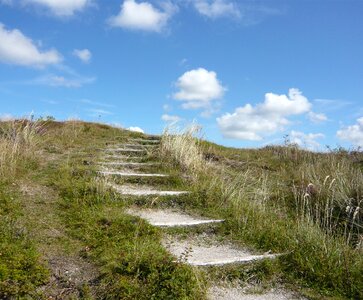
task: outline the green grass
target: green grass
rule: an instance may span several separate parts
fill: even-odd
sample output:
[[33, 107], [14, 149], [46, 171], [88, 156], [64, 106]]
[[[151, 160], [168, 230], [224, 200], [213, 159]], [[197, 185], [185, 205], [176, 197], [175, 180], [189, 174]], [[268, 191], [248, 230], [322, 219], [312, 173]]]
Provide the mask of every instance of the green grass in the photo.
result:
[[[312, 299], [363, 299], [362, 219], [362, 215], [357, 207], [362, 207], [363, 185], [362, 167], [363, 155], [358, 152], [348, 152], [341, 149], [330, 153], [316, 154], [301, 150], [292, 145], [259, 149], [233, 149], [194, 139], [192, 129], [182, 136], [170, 135], [162, 139], [161, 150], [148, 153], [140, 162], [163, 161], [163, 167], [140, 168], [139, 171], [152, 171], [170, 174], [168, 178], [114, 178], [117, 183], [146, 184], [158, 189], [189, 190], [190, 194], [177, 197], [129, 197], [116, 194], [104, 185], [97, 175], [98, 162], [103, 155], [102, 149], [144, 136], [104, 125], [74, 121], [70, 122], [30, 122], [22, 120], [14, 123], [0, 123], [0, 280], [0, 298], [27, 298], [46, 299], [51, 295], [48, 289], [54, 274], [54, 267], [50, 261], [66, 263], [69, 258], [82, 265], [87, 264], [94, 276], [93, 280], [71, 287], [73, 299], [204, 299], [207, 286], [212, 282], [237, 280], [243, 284], [257, 284], [263, 287], [284, 285], [307, 295]], [[175, 261], [160, 244], [163, 233], [187, 236], [205, 232], [234, 243], [265, 251], [284, 253], [279, 259], [242, 266], [232, 266], [221, 268], [206, 268], [202, 272]], [[224, 223], [199, 228], [163, 230], [152, 227], [142, 220], [125, 214], [125, 209], [135, 205], [149, 207], [174, 207], [203, 216], [226, 219]], [[60, 276], [57, 283], [61, 290], [65, 286], [68, 278]]]
[[[113, 128], [105, 125], [79, 122], [45, 122], [40, 131], [35, 133], [37, 143], [32, 156], [17, 156], [14, 176], [11, 180], [5, 177], [1, 178], [0, 193], [0, 256], [0, 297], [31, 298], [46, 299], [50, 295], [46, 292], [52, 270], [47, 258], [58, 260], [70, 258], [82, 264], [90, 265], [96, 277], [90, 282], [86, 282], [80, 286], [71, 286], [73, 299], [204, 299], [203, 279], [197, 272], [188, 266], [175, 262], [173, 257], [161, 246], [161, 232], [140, 219], [124, 214], [125, 207], [131, 204], [131, 200], [124, 199], [103, 186], [102, 182], [96, 179], [96, 164], [103, 149], [111, 145], [124, 142], [129, 138], [138, 138], [144, 135]], [[20, 187], [26, 184], [31, 196], [20, 191]], [[67, 278], [62, 276], [57, 284], [62, 288]], [[58, 232], [59, 237], [47, 235], [50, 231]], [[156, 155], [149, 154], [146, 160], [151, 161]], [[172, 177], [168, 182], [172, 183], [179, 179]]]
[[111, 193], [98, 191], [92, 178], [87, 170], [78, 169], [74, 166], [67, 165], [60, 169], [55, 178], [49, 178], [51, 184], [55, 184], [56, 188], [60, 191], [62, 217], [67, 227], [68, 234], [82, 242], [87, 250], [82, 252], [83, 256], [95, 262], [101, 270], [100, 279], [100, 298], [113, 299], [119, 298], [126, 299], [197, 299], [203, 295], [197, 285], [197, 279], [192, 270], [184, 265], [173, 262], [173, 258], [163, 249], [160, 242], [161, 236], [159, 231], [138, 218], [132, 217], [124, 213], [124, 202], [116, 200], [116, 196]]
[[[285, 284], [299, 286], [304, 290], [313, 290], [317, 298], [330, 297], [359, 299], [363, 297], [363, 268], [362, 237], [362, 215], [357, 207], [361, 207], [363, 179], [361, 175], [361, 165], [357, 163], [363, 158], [363, 153], [339, 151], [324, 154], [314, 153], [298, 149], [294, 144], [281, 147], [268, 147], [261, 149], [239, 149], [227, 148], [194, 138], [193, 132], [189, 130], [171, 135], [167, 131], [162, 140], [161, 159], [181, 168], [191, 179], [187, 182], [194, 192], [192, 201], [184, 201], [186, 209], [193, 209], [218, 218], [223, 218], [227, 221], [217, 227], [217, 234], [238, 243], [245, 244], [261, 250], [285, 254], [280, 257], [278, 269], [284, 271], [282, 279]], [[346, 214], [347, 206], [355, 213]]]
[[5, 299], [14, 295], [23, 296], [27, 295], [36, 296], [36, 288], [41, 285], [47, 282], [49, 274], [45, 264], [41, 261], [34, 244], [26, 233], [26, 228], [20, 225], [19, 219], [21, 219], [23, 213], [19, 199], [19, 195], [15, 192], [7, 191], [6, 186], [0, 183], [0, 298]]

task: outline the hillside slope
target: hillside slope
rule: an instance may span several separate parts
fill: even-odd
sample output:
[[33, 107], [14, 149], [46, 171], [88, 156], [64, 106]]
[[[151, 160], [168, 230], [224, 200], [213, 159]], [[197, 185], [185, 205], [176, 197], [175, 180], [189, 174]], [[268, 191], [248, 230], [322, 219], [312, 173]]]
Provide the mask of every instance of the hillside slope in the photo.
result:
[[[362, 247], [361, 238], [362, 216], [359, 210], [361, 206], [362, 176], [360, 166], [361, 154], [341, 151], [329, 154], [314, 154], [300, 150], [293, 146], [248, 150], [230, 149], [197, 140], [188, 132], [178, 136], [166, 133], [161, 139], [103, 125], [76, 121], [54, 122], [20, 120], [0, 123], [0, 298], [67, 299], [209, 299], [224, 299], [231, 291], [242, 297], [252, 292], [271, 294], [271, 289], [276, 289], [290, 299], [298, 297], [288, 289], [311, 298], [362, 298]], [[196, 259], [201, 242], [196, 236], [209, 241], [208, 247], [218, 244], [231, 245], [257, 255], [283, 254], [273, 260], [267, 259], [240, 264], [235, 262], [204, 268], [189, 265]], [[199, 243], [191, 251], [173, 252], [173, 246], [190, 241]], [[171, 221], [174, 225], [166, 228]]]

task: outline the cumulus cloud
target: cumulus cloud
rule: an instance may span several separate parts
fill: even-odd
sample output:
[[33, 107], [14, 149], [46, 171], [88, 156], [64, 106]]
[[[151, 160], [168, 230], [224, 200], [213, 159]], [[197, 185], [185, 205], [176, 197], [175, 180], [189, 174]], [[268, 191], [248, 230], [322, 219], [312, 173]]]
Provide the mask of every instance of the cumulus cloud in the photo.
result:
[[36, 84], [45, 85], [53, 87], [79, 88], [86, 84], [90, 84], [97, 80], [93, 77], [83, 77], [79, 76], [73, 77], [66, 77], [58, 75], [50, 74], [48, 75], [42, 76], [34, 79], [29, 82], [31, 84]]
[[72, 16], [75, 12], [80, 11], [81, 11], [87, 6], [91, 3], [91, 0], [24, 0], [25, 3], [39, 5], [45, 7], [50, 10], [53, 14], [57, 16], [62, 17]]
[[161, 118], [163, 121], [168, 122], [174, 123], [182, 120], [182, 118], [176, 115], [163, 114]]
[[120, 27], [128, 29], [137, 30], [149, 31], [154, 32], [161, 32], [166, 26], [168, 21], [175, 12], [177, 7], [169, 2], [163, 2], [161, 10], [155, 7], [149, 2], [141, 2], [139, 3], [134, 0], [125, 0], [121, 6], [121, 9], [118, 15], [112, 16], [109, 20], [109, 24], [114, 27]]
[[233, 113], [227, 113], [218, 118], [217, 121], [219, 127], [224, 137], [233, 139], [250, 140], [257, 141], [263, 139], [263, 136], [273, 134], [278, 131], [283, 130], [285, 126], [289, 124], [288, 116], [297, 115], [309, 112], [312, 104], [306, 99], [298, 89], [291, 88], [289, 91], [288, 95], [279, 95], [272, 93], [266, 93], [264, 102], [253, 106], [249, 103], [242, 107], [238, 107]]
[[81, 49], [76, 49], [73, 51], [73, 55], [79, 58], [82, 62], [87, 63], [91, 60], [92, 56], [90, 50], [86, 49], [79, 50]]
[[234, 2], [225, 0], [194, 0], [193, 3], [196, 10], [201, 14], [210, 18], [217, 18], [226, 16], [239, 17], [240, 17], [240, 12], [237, 6]]
[[11, 64], [26, 66], [41, 67], [48, 65], [57, 64], [61, 62], [62, 58], [60, 54], [54, 49], [43, 51], [37, 48], [37, 47], [30, 38], [26, 37], [22, 32], [17, 29], [7, 30], [4, 25], [0, 23], [0, 62]]
[[353, 125], [345, 127], [340, 130], [337, 131], [337, 135], [341, 140], [345, 140], [350, 142], [355, 146], [363, 147], [363, 117], [357, 119], [357, 123]]
[[135, 132], [144, 133], [144, 132], [140, 127], [136, 127], [130, 126], [132, 127], [127, 128], [127, 130]]
[[302, 132], [296, 131], [291, 131], [290, 136], [290, 140], [291, 142], [309, 150], [314, 151], [318, 150], [322, 147], [320, 143], [315, 140], [320, 139], [325, 138], [324, 134], [320, 133], [312, 133], [306, 134]]
[[222, 98], [226, 89], [217, 78], [217, 74], [213, 71], [209, 71], [203, 68], [200, 68], [186, 72], [176, 81], [176, 86], [180, 90], [172, 96], [174, 99], [182, 101], [182, 108], [187, 109], [210, 108], [212, 101]]
[[311, 121], [315, 123], [318, 123], [323, 122], [328, 120], [327, 116], [325, 114], [321, 113], [315, 113], [311, 111], [312, 112], [309, 112], [308, 116]]

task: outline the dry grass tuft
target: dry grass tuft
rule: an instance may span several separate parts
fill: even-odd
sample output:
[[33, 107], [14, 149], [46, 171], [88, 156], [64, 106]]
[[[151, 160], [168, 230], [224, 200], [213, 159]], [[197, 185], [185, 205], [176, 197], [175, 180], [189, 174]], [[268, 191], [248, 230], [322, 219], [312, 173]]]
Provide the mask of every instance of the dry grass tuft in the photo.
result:
[[192, 124], [185, 129], [181, 129], [177, 127], [167, 127], [164, 131], [161, 141], [161, 156], [169, 159], [172, 163], [176, 165], [180, 165], [184, 170], [190, 171], [191, 175], [195, 176], [205, 168], [205, 163], [202, 152], [200, 149], [199, 144], [198, 134], [200, 133], [201, 127], [195, 124]]
[[0, 123], [0, 177], [6, 177], [8, 178], [15, 175], [17, 167], [22, 164], [26, 160], [33, 157], [39, 143], [40, 143], [39, 134], [42, 130], [42, 123], [30, 121], [26, 119], [21, 120], [15, 120]]

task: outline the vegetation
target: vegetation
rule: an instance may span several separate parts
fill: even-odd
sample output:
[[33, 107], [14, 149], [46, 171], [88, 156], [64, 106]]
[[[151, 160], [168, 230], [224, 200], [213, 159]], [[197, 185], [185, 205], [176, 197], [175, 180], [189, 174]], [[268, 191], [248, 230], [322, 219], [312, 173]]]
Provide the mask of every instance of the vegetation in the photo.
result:
[[[332, 298], [363, 299], [362, 212], [362, 152], [339, 150], [322, 153], [311, 153], [292, 145], [268, 147], [260, 149], [236, 149], [223, 147], [196, 138], [200, 129], [193, 126], [182, 132], [169, 129], [162, 137], [160, 149], [139, 160], [143, 162], [163, 162], [162, 166], [155, 165], [150, 168], [153, 172], [168, 172], [169, 178], [115, 179], [119, 183], [146, 184], [174, 190], [191, 190], [192, 194], [175, 197], [134, 199], [116, 194], [96, 172], [100, 159], [107, 159], [104, 149], [144, 135], [104, 125], [77, 121], [57, 122], [48, 117], [37, 120], [19, 120], [0, 123], [0, 299], [44, 299], [59, 297], [63, 299], [204, 299], [209, 280], [228, 280], [237, 279], [242, 282], [267, 282], [287, 285], [294, 289], [298, 289], [313, 299]], [[203, 215], [226, 219], [224, 223], [212, 229], [219, 237], [261, 250], [284, 254], [276, 261], [266, 261], [244, 266], [234, 266], [202, 272], [174, 260], [161, 245], [163, 231], [149, 225], [141, 219], [125, 214], [130, 205], [149, 206], [179, 206]], [[188, 235], [187, 229], [172, 229], [176, 232]]]
[[198, 129], [191, 127], [184, 131], [168, 129], [162, 137], [162, 157], [171, 163], [182, 168], [190, 174], [195, 195], [193, 201], [189, 205], [200, 210], [228, 220], [221, 229], [224, 235], [236, 241], [249, 244], [259, 249], [285, 254], [279, 258], [280, 269], [284, 270], [284, 282], [289, 283], [298, 282], [303, 286], [312, 288], [323, 294], [357, 299], [363, 298], [363, 261], [362, 232], [363, 220], [361, 211], [363, 182], [362, 169], [363, 154], [359, 152], [339, 150], [326, 153], [313, 153], [299, 149], [296, 145], [276, 146], [245, 150], [222, 147], [197, 138]]
[[[128, 201], [106, 188], [103, 181], [96, 176], [96, 163], [105, 148], [113, 144], [125, 142], [129, 138], [143, 137], [142, 135], [100, 124], [85, 123], [76, 121], [64, 122], [55, 122], [48, 118], [36, 121], [28, 120], [21, 120], [0, 123], [0, 145], [1, 151], [0, 172], [0, 298], [12, 299], [27, 297], [46, 300], [50, 297], [60, 297], [64, 299], [196, 299], [203, 298], [203, 291], [197, 275], [189, 266], [174, 262], [174, 259], [160, 244], [161, 232], [140, 219], [127, 215], [125, 211]], [[150, 153], [150, 160], [154, 159]]]

